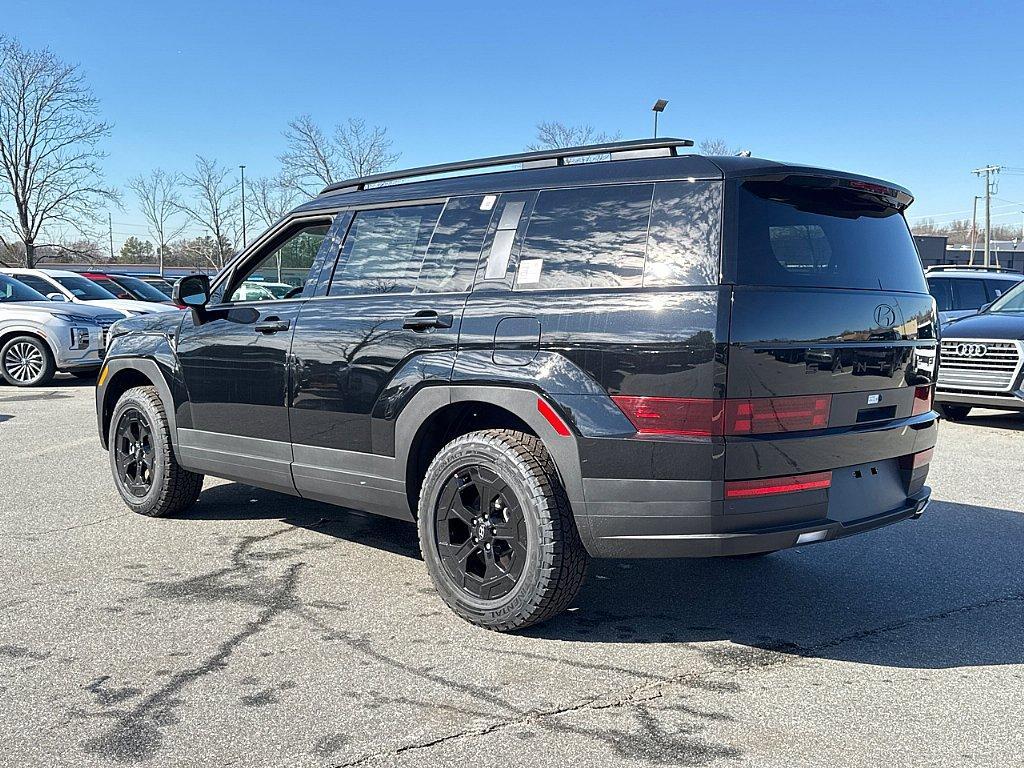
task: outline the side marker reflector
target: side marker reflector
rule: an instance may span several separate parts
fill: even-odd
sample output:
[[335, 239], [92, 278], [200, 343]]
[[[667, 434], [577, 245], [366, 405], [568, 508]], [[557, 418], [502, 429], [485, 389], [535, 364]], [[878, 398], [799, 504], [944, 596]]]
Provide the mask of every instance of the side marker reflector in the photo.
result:
[[725, 481], [725, 499], [758, 497], [811, 490], [818, 490], [830, 488], [832, 476], [831, 471], [801, 475], [777, 477], [751, 480]]
[[539, 412], [552, 427], [559, 436], [570, 436], [570, 429], [549, 404], [543, 398], [538, 398], [537, 403], [537, 408]]
[[108, 374], [108, 366], [104, 365], [100, 373], [98, 380], [98, 387], [103, 385]]

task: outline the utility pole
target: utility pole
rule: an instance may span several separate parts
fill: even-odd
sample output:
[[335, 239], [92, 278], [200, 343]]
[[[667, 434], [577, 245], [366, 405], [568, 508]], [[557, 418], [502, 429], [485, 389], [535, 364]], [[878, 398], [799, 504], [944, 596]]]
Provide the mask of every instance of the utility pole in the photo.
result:
[[971, 242], [969, 256], [969, 265], [973, 266], [976, 243], [977, 229], [977, 204], [980, 196], [976, 195], [974, 196], [971, 233]]
[[110, 258], [112, 262], [114, 259], [113, 236], [112, 235], [112, 215], [108, 210], [108, 228], [109, 240]]
[[984, 265], [986, 268], [990, 267], [991, 255], [991, 197], [993, 193], [993, 183], [992, 176], [999, 173], [1002, 167], [995, 165], [990, 165], [983, 168], [976, 169], [972, 172], [979, 177], [984, 173], [985, 181], [985, 234]]
[[241, 173], [241, 203], [242, 229], [243, 249], [247, 246], [246, 225], [245, 187], [245, 179], [244, 172], [246, 167], [244, 164], [239, 166]]

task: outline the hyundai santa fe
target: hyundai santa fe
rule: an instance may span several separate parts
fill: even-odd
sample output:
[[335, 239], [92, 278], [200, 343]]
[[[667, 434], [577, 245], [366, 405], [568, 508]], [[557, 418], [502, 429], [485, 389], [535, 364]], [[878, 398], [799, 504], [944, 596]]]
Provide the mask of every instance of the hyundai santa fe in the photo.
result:
[[[441, 598], [461, 617], [490, 629], [514, 631], [565, 610], [578, 592], [589, 558], [753, 556], [839, 538], [922, 515], [931, 493], [925, 485], [938, 420], [931, 406], [936, 364], [936, 312], [903, 214], [913, 197], [896, 184], [841, 172], [750, 158], [688, 155], [689, 140], [660, 138], [512, 155], [379, 174], [333, 184], [260, 237], [213, 279], [189, 275], [174, 288], [185, 314], [139, 317], [117, 323], [96, 392], [99, 430], [118, 490], [131, 509], [152, 517], [181, 513], [197, 501], [206, 474], [417, 523], [424, 562]], [[245, 285], [283, 270], [302, 277], [284, 298], [249, 299]], [[572, 163], [583, 155], [603, 157], [604, 162]]]

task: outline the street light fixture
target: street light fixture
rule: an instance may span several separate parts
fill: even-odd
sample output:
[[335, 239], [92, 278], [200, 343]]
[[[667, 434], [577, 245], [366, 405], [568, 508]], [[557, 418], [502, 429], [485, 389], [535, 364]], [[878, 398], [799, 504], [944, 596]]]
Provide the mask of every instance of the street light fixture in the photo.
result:
[[657, 138], [658, 132], [658, 117], [665, 109], [668, 103], [668, 101], [664, 99], [658, 99], [653, 106], [652, 109], [654, 113], [654, 138]]

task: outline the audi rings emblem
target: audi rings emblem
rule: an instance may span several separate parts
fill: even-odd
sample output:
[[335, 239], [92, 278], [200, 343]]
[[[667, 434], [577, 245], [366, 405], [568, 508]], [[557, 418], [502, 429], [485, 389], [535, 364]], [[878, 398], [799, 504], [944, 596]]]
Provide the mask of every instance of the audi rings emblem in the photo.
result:
[[986, 344], [972, 343], [962, 343], [957, 345], [956, 352], [961, 357], [979, 358], [984, 357], [988, 351]]

